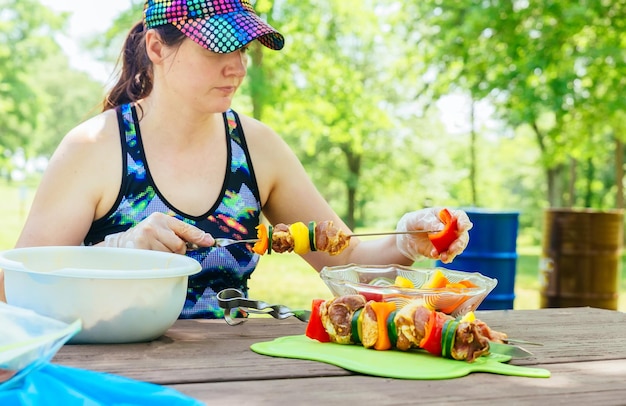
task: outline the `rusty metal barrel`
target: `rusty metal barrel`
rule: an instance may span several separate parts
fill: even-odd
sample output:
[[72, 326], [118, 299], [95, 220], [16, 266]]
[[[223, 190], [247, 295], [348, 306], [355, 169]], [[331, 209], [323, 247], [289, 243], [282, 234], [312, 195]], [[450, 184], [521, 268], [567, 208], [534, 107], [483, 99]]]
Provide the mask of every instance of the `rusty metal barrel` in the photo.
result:
[[540, 304], [541, 308], [560, 307], [574, 307], [587, 306], [614, 310], [618, 309], [619, 284], [621, 269], [621, 258], [623, 243], [623, 210], [563, 209], [546, 209], [544, 213], [543, 241], [539, 269], [541, 291]]

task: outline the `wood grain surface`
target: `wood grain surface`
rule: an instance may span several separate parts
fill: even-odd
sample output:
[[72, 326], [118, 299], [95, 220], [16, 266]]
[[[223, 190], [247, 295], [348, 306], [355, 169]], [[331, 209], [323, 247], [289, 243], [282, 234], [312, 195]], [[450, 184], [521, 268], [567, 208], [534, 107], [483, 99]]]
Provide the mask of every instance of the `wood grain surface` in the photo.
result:
[[238, 326], [230, 326], [220, 320], [180, 320], [161, 338], [149, 343], [102, 345], [65, 345], [52, 361], [60, 364], [121, 375], [135, 379], [170, 386], [209, 404], [267, 405], [284, 404], [346, 405], [353, 402], [380, 405], [461, 403], [465, 405], [504, 404], [575, 404], [626, 405], [626, 313], [586, 307], [559, 309], [478, 311], [476, 315], [494, 329], [506, 332], [510, 337], [543, 343], [542, 346], [524, 346], [535, 354], [531, 358], [511, 360], [511, 364], [544, 368], [552, 372], [551, 378], [528, 378], [476, 373], [458, 379], [421, 381], [379, 378], [355, 374], [335, 366], [319, 362], [263, 356], [250, 351], [250, 344], [287, 335], [304, 334], [305, 324], [295, 319], [277, 320], [268, 318], [252, 319]]

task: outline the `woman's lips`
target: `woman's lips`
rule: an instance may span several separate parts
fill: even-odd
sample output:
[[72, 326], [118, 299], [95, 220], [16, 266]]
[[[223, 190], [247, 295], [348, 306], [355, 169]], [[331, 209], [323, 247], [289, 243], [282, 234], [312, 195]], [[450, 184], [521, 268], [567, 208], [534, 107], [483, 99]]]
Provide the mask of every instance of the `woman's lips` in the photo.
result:
[[224, 86], [222, 87], [217, 87], [216, 89], [221, 92], [225, 94], [231, 94], [235, 92], [236, 88], [235, 86]]

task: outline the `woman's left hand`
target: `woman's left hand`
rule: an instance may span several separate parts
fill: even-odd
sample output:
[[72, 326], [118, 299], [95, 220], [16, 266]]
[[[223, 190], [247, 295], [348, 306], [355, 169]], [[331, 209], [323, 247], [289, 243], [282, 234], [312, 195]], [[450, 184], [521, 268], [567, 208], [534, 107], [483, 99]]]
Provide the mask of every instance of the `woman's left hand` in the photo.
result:
[[[448, 209], [453, 218], [457, 220], [458, 237], [452, 242], [446, 251], [439, 253], [435, 248], [429, 238], [428, 233], [404, 234], [397, 236], [397, 247], [402, 254], [408, 258], [416, 261], [425, 257], [433, 259], [438, 259], [444, 263], [449, 263], [466, 248], [469, 241], [469, 232], [473, 225], [466, 213], [461, 210]], [[438, 215], [442, 208], [428, 208], [406, 213], [399, 221], [397, 227], [397, 231], [409, 231], [416, 230], [435, 231], [444, 229], [444, 225]]]

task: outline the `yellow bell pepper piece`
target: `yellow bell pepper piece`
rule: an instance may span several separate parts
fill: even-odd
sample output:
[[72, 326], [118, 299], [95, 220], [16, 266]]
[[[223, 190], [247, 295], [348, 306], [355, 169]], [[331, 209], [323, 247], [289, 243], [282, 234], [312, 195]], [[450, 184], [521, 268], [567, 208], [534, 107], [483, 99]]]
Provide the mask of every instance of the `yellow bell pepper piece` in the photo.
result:
[[397, 275], [395, 279], [393, 285], [397, 287], [404, 288], [414, 288], [414, 286], [413, 282], [409, 279], [400, 275]]
[[309, 232], [308, 227], [302, 222], [297, 222], [290, 225], [289, 228], [291, 234], [294, 242], [294, 252], [300, 255], [306, 254], [310, 251]]
[[474, 312], [470, 312], [466, 314], [461, 318], [460, 322], [466, 322], [470, 323], [476, 320], [476, 318]]

